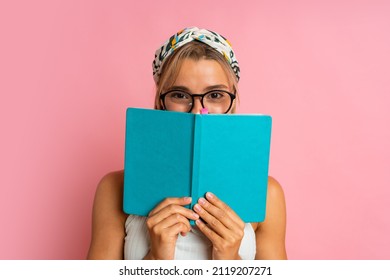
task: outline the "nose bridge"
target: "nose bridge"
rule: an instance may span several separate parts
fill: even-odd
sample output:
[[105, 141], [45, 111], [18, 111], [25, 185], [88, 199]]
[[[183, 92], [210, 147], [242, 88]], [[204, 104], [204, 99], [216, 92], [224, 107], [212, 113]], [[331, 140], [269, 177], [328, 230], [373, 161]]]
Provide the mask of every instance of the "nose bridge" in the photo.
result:
[[198, 95], [194, 96], [193, 95], [193, 100], [194, 104], [192, 109], [191, 112], [192, 113], [196, 114], [200, 114], [200, 111], [203, 107], [201, 102], [202, 96]]

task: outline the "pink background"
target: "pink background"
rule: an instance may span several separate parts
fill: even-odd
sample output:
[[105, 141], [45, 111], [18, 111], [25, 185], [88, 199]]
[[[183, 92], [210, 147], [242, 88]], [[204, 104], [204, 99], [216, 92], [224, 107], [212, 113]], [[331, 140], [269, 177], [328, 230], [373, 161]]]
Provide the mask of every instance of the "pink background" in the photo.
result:
[[151, 65], [155, 49], [173, 33], [186, 26], [198, 26], [218, 31], [232, 42], [242, 69], [240, 113], [270, 113], [274, 119], [270, 172], [284, 187], [288, 207], [287, 246], [289, 259], [390, 259], [390, 112], [390, 35], [390, 5], [388, 1], [328, 1], [209, 1], [138, 1], [1, 1], [0, 6], [0, 91], [1, 95], [0, 118], [0, 173], [0, 259], [84, 259], [87, 253], [91, 230], [91, 211], [95, 189], [101, 177], [109, 171], [123, 168], [125, 109], [130, 106], [152, 108], [154, 91]]

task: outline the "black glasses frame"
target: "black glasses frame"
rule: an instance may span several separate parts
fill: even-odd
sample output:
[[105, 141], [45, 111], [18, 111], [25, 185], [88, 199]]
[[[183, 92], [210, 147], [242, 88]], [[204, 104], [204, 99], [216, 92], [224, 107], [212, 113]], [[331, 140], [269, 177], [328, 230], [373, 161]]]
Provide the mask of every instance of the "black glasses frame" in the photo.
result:
[[192, 104], [191, 108], [187, 111], [187, 113], [191, 112], [194, 106], [195, 102], [194, 98], [196, 97], [200, 97], [202, 108], [205, 108], [203, 101], [204, 97], [205, 96], [211, 93], [216, 92], [223, 92], [229, 95], [231, 100], [230, 104], [228, 108], [223, 114], [225, 114], [231, 109], [234, 99], [235, 101], [236, 95], [232, 93], [225, 90], [212, 90], [202, 94], [192, 94], [182, 90], [173, 89], [175, 90], [170, 90], [160, 95], [160, 100], [162, 101], [163, 109], [164, 110], [168, 110], [166, 109], [165, 100], [165, 96], [168, 94], [172, 92], [178, 92], [187, 94], [191, 96], [192, 100]]

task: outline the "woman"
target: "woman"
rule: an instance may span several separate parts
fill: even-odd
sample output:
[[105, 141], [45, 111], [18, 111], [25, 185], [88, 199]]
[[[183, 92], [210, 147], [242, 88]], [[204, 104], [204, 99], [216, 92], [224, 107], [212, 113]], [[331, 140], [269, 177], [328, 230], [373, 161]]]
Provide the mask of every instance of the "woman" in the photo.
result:
[[[167, 198], [154, 208], [147, 217], [127, 215], [122, 211], [123, 171], [111, 172], [103, 178], [99, 184], [96, 192], [93, 210], [92, 240], [88, 255], [89, 259], [222, 259], [286, 259], [285, 240], [286, 214], [283, 190], [276, 180], [269, 177], [268, 184], [266, 217], [263, 223], [245, 224], [231, 208], [209, 192], [205, 198], [200, 198], [193, 209], [184, 208], [191, 202], [191, 198]], [[157, 50], [153, 64], [153, 73], [156, 84], [156, 92], [155, 109], [196, 113], [200, 113], [206, 107], [209, 113], [234, 113], [238, 97], [237, 86], [240, 70], [233, 51], [227, 40], [217, 33], [195, 27], [184, 29], [171, 37], [162, 47]], [[195, 220], [196, 226], [191, 227], [189, 220]]]

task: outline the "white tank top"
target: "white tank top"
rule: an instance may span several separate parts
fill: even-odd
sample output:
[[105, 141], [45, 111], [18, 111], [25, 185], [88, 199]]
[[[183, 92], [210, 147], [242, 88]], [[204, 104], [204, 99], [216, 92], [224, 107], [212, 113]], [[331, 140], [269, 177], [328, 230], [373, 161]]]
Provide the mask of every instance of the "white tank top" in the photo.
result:
[[[124, 258], [127, 259], [138, 260], [143, 259], [149, 250], [150, 242], [149, 236], [146, 224], [146, 217], [137, 216], [133, 215], [129, 215], [125, 223], [126, 233], [124, 249]], [[194, 260], [211, 259], [212, 244], [204, 234], [196, 227], [192, 227], [192, 230], [184, 237], [179, 234], [176, 244], [175, 255], [175, 259]], [[244, 231], [244, 236], [239, 250], [239, 254], [242, 259], [250, 260], [255, 258], [256, 250], [256, 242], [255, 233], [250, 223], [246, 223]]]

